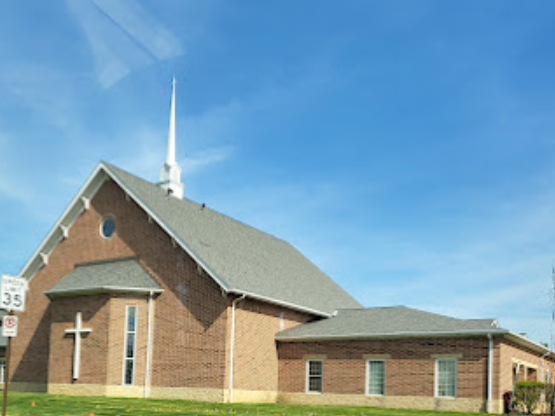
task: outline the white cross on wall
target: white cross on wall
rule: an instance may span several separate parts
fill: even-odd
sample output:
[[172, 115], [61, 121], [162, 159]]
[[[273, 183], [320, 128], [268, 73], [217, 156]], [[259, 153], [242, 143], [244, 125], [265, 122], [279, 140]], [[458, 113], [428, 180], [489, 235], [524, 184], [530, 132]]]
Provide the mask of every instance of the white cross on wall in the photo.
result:
[[81, 339], [83, 335], [92, 331], [92, 329], [82, 327], [82, 317], [81, 312], [77, 312], [75, 324], [75, 328], [67, 329], [65, 331], [66, 334], [74, 334], [75, 338], [73, 360], [73, 379], [75, 380], [79, 378], [80, 359], [81, 343]]

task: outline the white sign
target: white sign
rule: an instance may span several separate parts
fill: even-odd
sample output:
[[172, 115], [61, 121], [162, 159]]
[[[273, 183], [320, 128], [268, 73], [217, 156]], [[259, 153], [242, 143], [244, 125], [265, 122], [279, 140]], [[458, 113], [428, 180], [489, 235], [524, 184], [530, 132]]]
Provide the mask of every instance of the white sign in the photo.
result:
[[25, 295], [27, 288], [27, 282], [24, 278], [2, 275], [0, 290], [0, 308], [10, 311], [12, 310], [19, 311], [24, 311], [25, 307]]
[[16, 316], [8, 315], [3, 317], [2, 326], [2, 336], [7, 337], [16, 337], [17, 335], [18, 321], [18, 317]]

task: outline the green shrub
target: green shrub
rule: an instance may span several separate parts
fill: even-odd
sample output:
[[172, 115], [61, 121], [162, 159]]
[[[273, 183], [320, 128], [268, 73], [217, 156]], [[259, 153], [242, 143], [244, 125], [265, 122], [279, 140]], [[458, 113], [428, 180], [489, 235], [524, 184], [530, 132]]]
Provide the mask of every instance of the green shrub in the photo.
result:
[[522, 381], [516, 383], [514, 393], [514, 404], [517, 409], [523, 413], [532, 414], [538, 406], [540, 402], [541, 395], [545, 388], [545, 384], [537, 381]]
[[550, 416], [555, 416], [555, 384], [551, 383], [547, 383], [545, 386], [545, 399], [547, 407], [547, 414], [552, 415]]

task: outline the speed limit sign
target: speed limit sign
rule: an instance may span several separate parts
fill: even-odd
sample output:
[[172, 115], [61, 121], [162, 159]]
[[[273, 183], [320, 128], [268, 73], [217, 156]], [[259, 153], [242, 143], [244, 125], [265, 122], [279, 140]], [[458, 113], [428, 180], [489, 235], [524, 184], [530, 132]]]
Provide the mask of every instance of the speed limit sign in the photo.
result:
[[25, 307], [25, 295], [27, 288], [27, 281], [23, 278], [5, 275], [2, 275], [0, 286], [0, 308], [10, 311], [24, 311]]

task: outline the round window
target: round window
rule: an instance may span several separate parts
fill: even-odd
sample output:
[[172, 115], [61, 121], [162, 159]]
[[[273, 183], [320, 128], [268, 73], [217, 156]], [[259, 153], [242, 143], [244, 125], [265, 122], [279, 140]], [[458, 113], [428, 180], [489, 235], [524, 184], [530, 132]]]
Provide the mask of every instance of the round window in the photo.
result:
[[112, 218], [107, 218], [103, 220], [103, 221], [100, 228], [101, 235], [105, 238], [107, 238], [111, 237], [114, 233], [116, 229], [116, 224], [114, 219]]

